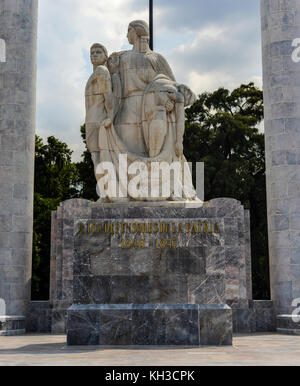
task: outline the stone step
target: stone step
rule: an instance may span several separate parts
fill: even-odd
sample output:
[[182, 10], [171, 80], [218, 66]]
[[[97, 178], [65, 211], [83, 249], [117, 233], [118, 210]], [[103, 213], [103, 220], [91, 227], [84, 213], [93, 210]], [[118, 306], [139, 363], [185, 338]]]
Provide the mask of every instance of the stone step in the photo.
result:
[[277, 318], [277, 332], [282, 334], [293, 335], [300, 335], [300, 317], [297, 318], [297, 316], [291, 315], [278, 315]]
[[25, 317], [21, 316], [0, 316], [0, 336], [13, 336], [25, 334], [26, 330], [25, 329]]

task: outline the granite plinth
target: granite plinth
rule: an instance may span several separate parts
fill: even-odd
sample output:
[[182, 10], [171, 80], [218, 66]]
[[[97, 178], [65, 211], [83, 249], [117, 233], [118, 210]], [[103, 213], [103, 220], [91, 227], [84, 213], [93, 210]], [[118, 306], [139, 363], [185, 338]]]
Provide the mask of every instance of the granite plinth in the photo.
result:
[[29, 305], [29, 310], [26, 317], [26, 331], [32, 333], [51, 333], [52, 314], [52, 310], [50, 306], [49, 301], [32, 301]]
[[[114, 205], [94, 203], [84, 200], [70, 200], [62, 203], [52, 217], [51, 254], [51, 287], [50, 307], [52, 307], [52, 332], [64, 332], [66, 309], [72, 305], [97, 304], [134, 304], [138, 305], [153, 304], [196, 304], [200, 305], [213, 304], [246, 304], [252, 299], [251, 278], [251, 259], [249, 214], [237, 200], [225, 198], [220, 198], [208, 202], [185, 205], [181, 203], [163, 203], [151, 206], [146, 203]], [[116, 224], [125, 227], [140, 223], [147, 229], [141, 232], [115, 231]], [[168, 224], [169, 229], [157, 232], [154, 227]], [[105, 231], [105, 225], [114, 227], [112, 232]], [[104, 231], [98, 231], [103, 226]]]
[[233, 333], [251, 333], [276, 332], [276, 315], [274, 305], [272, 301], [255, 301], [251, 300], [245, 304], [233, 304], [232, 305], [230, 301], [229, 304], [232, 308], [233, 318]]
[[[224, 268], [224, 252], [225, 254], [225, 281], [226, 303], [230, 302], [237, 303], [242, 302], [246, 303], [252, 299], [251, 276], [251, 259], [249, 214], [238, 201], [228, 198], [220, 198], [201, 204], [186, 203], [196, 207], [186, 207], [181, 203], [167, 203], [170, 207], [158, 206], [151, 207], [148, 203], [139, 202], [137, 207], [130, 203], [119, 205], [113, 204], [107, 208], [107, 204], [92, 203], [86, 200], [74, 199], [63, 202], [52, 216], [51, 245], [51, 259], [50, 304], [53, 310], [53, 322], [52, 331], [64, 332], [63, 319], [63, 314], [73, 302], [73, 295], [74, 279], [73, 272], [75, 257], [74, 253], [75, 227], [76, 222], [83, 219], [87, 221], [91, 219], [96, 222], [107, 220], [116, 221], [142, 219], [148, 219], [147, 221], [154, 222], [158, 219], [168, 223], [168, 218], [177, 223], [184, 219], [190, 219], [190, 222], [204, 221], [208, 223], [222, 220], [223, 228], [221, 237], [217, 237], [218, 235], [204, 234], [197, 239], [197, 235], [183, 235], [180, 248], [193, 246], [194, 248], [203, 247], [208, 251], [206, 259], [207, 271], [211, 272], [219, 265], [220, 270]], [[119, 263], [113, 275], [119, 272], [122, 277], [126, 272], [129, 277], [137, 268], [141, 273], [150, 263], [143, 255], [143, 250], [136, 250], [135, 266], [133, 270], [129, 267], [128, 252], [124, 250], [123, 257], [119, 259]], [[104, 275], [109, 275], [110, 265], [103, 255], [108, 252], [105, 248], [102, 254], [105, 265]], [[196, 297], [211, 296], [207, 293], [201, 295], [196, 290]], [[221, 303], [220, 299], [216, 295], [212, 303]], [[100, 258], [99, 255], [94, 261], [94, 267]], [[110, 242], [111, 238], [109, 234], [105, 243]], [[117, 237], [114, 237], [114, 242], [117, 243]], [[154, 255], [152, 260], [156, 261]], [[216, 288], [219, 294], [220, 289]]]
[[0, 336], [12, 336], [21, 335], [25, 333], [25, 317], [21, 316], [0, 316]]
[[[116, 208], [90, 207], [86, 210], [91, 210], [90, 215], [74, 219], [73, 234], [74, 257], [73, 264], [73, 306], [68, 310], [67, 325], [68, 344], [73, 345], [224, 345], [232, 343], [232, 311], [226, 304], [226, 254], [233, 257], [245, 251], [239, 244], [239, 231], [243, 231], [234, 215], [229, 218], [224, 218], [226, 211], [218, 217], [218, 209], [209, 207], [187, 208], [154, 208], [148, 207]], [[246, 297], [246, 279], [242, 283]]]
[[99, 304], [97, 305], [74, 305], [68, 310], [67, 333], [68, 345], [102, 345], [106, 346], [121, 345], [181, 345], [188, 346], [211, 345], [232, 345], [232, 316], [230, 307], [223, 305], [207, 305], [185, 304], [174, 305], [154, 304], [141, 305], [123, 304], [111, 305]]
[[[118, 219], [82, 220], [76, 221], [75, 227], [73, 295], [73, 304], [226, 304], [225, 268], [225, 245], [224, 222], [221, 218], [206, 223], [213, 231], [204, 233], [199, 231], [198, 224], [204, 224], [204, 218], [194, 219], [144, 219], [122, 219], [122, 225], [118, 224]], [[142, 232], [136, 231], [142, 224]], [[195, 223], [195, 234], [191, 231]], [[219, 224], [216, 231], [215, 224]]]

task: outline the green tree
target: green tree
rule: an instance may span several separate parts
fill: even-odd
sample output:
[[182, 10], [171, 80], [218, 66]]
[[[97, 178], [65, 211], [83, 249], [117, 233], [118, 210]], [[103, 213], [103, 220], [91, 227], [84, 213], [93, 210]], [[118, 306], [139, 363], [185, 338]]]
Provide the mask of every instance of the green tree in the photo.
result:
[[231, 91], [221, 88], [212, 93], [202, 93], [192, 107], [186, 110], [186, 130], [184, 140], [185, 155], [190, 162], [205, 162], [205, 200], [220, 197], [230, 197], [240, 200], [245, 207], [250, 209], [251, 215], [253, 290], [255, 299], [269, 299], [269, 286], [267, 227], [266, 197], [265, 166], [264, 135], [259, 132], [259, 126], [263, 119], [263, 92], [255, 87], [253, 82]]
[[49, 298], [50, 247], [51, 227], [51, 212], [57, 209], [60, 202], [68, 199], [78, 197], [78, 191], [77, 187], [78, 179], [78, 173], [76, 167], [71, 161], [72, 152], [65, 143], [61, 142], [54, 137], [49, 137], [45, 145], [42, 139], [36, 135], [35, 146], [35, 164], [34, 209], [33, 244], [33, 266], [32, 289], [32, 300], [44, 300]]
[[[80, 196], [81, 198], [93, 201], [97, 201], [99, 198], [96, 192], [96, 182], [94, 172], [94, 167], [90, 153], [87, 148], [82, 155], [82, 161], [76, 164], [78, 172], [78, 184], [80, 191]], [[86, 137], [85, 125], [80, 127], [81, 132], [81, 136], [83, 141], [86, 147]]]

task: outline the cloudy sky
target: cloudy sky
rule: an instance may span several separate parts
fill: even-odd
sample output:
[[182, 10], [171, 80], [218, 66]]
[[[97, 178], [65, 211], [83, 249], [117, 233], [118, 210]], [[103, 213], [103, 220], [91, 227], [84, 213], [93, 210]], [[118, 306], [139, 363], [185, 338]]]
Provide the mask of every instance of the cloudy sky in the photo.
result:
[[[89, 58], [89, 47], [96, 42], [104, 43], [110, 53], [130, 48], [126, 38], [128, 23], [136, 19], [148, 20], [148, 0], [39, 0], [38, 78], [37, 101], [37, 134], [44, 138], [53, 135], [67, 143], [74, 152], [73, 159], [78, 161], [84, 148], [80, 136], [80, 126], [84, 121], [85, 114], [84, 105], [84, 91], [86, 82], [92, 70]], [[212, 91], [221, 86], [233, 89], [241, 84], [253, 81], [260, 87], [262, 82], [260, 32], [259, 0], [154, 0], [154, 50], [164, 55], [169, 62], [179, 82], [187, 84], [197, 93]]]

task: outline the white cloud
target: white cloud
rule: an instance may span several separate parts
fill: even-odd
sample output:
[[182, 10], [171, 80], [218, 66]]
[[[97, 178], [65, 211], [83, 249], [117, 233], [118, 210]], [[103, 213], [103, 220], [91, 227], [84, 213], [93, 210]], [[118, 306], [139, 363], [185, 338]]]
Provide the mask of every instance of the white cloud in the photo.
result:
[[[89, 60], [89, 47], [95, 42], [103, 43], [110, 53], [129, 48], [126, 35], [129, 22], [135, 19], [148, 19], [148, 0], [132, 0], [41, 0], [39, 4], [39, 40], [37, 114], [37, 133], [44, 138], [53, 135], [66, 142], [75, 151], [73, 159], [78, 160], [84, 148], [80, 134], [80, 126], [85, 119], [84, 96], [85, 84], [92, 70]], [[190, 0], [191, 8], [183, 7], [181, 0], [158, 0], [155, 6], [155, 49], [165, 56], [174, 70], [177, 80], [191, 86], [195, 92], [211, 91], [221, 86], [232, 88], [253, 80], [261, 86], [260, 31], [258, 6], [259, 0], [244, 1], [236, 0], [211, 0]]]
[[50, 135], [54, 135], [69, 144], [74, 143], [79, 144], [73, 157], [77, 161], [84, 148], [80, 134], [80, 125], [84, 123], [85, 114], [84, 101], [84, 91], [86, 82], [91, 72], [92, 68], [89, 62], [89, 47], [95, 42], [100, 42], [106, 45], [110, 53], [121, 49], [126, 42], [126, 33], [129, 22], [134, 18], [145, 18], [145, 10], [140, 12], [128, 12], [132, 4], [132, 0], [110, 0], [108, 8], [107, 2], [96, 0], [41, 0], [39, 10], [39, 50], [37, 100], [37, 134], [45, 138]]

